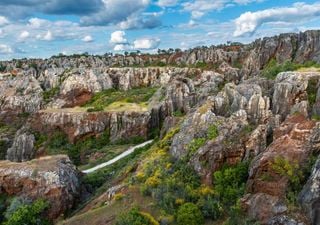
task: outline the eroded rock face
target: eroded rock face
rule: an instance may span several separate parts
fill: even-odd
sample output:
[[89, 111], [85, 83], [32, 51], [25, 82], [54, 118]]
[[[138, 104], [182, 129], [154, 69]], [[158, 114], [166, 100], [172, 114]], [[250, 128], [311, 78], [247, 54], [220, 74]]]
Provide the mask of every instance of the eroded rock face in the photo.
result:
[[307, 73], [299, 72], [285, 72], [279, 74], [276, 79], [274, 87], [274, 92], [272, 101], [273, 105], [272, 109], [274, 114], [280, 114], [283, 120], [291, 113], [295, 113], [296, 112], [304, 114], [306, 116], [308, 115], [309, 107], [307, 101], [308, 97], [307, 88], [311, 85], [311, 81], [318, 83], [320, 77], [320, 73], [306, 72]]
[[42, 93], [43, 91], [39, 83], [36, 78], [30, 75], [19, 74], [15, 76], [10, 75], [6, 77], [2, 80], [0, 78], [0, 110], [2, 113], [7, 112], [11, 112], [15, 114], [18, 113], [32, 113], [36, 112], [41, 109], [42, 101]]
[[315, 122], [307, 119], [302, 115], [293, 115], [286, 120], [279, 128], [275, 129], [274, 134], [273, 143], [264, 151], [254, 158], [250, 166], [249, 173], [249, 178], [247, 184], [247, 189], [250, 194], [243, 199], [244, 208], [246, 209], [249, 215], [259, 220], [262, 224], [266, 224], [270, 218], [283, 213], [287, 211], [285, 204], [283, 200], [288, 186], [288, 178], [276, 172], [272, 166], [277, 158], [280, 157], [292, 164], [295, 163], [301, 166], [306, 163], [306, 161], [312, 150], [309, 144], [310, 138], [314, 132]]
[[239, 110], [245, 110], [248, 115], [248, 119], [252, 122], [257, 123], [264, 123], [271, 116], [270, 107], [270, 101], [269, 97], [263, 95], [261, 87], [258, 84], [244, 83], [236, 85], [229, 83], [224, 88], [218, 95], [213, 98], [214, 103], [214, 112], [222, 116], [227, 116]]
[[311, 175], [308, 180], [299, 196], [299, 201], [312, 222], [312, 224], [320, 224], [320, 160], [319, 157], [312, 171]]
[[97, 135], [107, 130], [109, 130], [111, 142], [121, 139], [125, 139], [133, 137], [141, 137], [148, 138], [148, 133], [150, 118], [150, 112], [99, 112], [93, 113], [69, 111], [69, 109], [65, 109], [65, 111], [43, 111], [36, 114], [31, 123], [33, 130], [51, 132], [58, 128], [68, 136], [70, 142], [74, 143], [76, 141], [84, 137]]
[[16, 134], [12, 145], [7, 151], [7, 156], [6, 158], [11, 161], [17, 162], [21, 162], [28, 161], [34, 158], [35, 154], [34, 149], [35, 138], [33, 134], [30, 133], [26, 127], [22, 127]]
[[1, 193], [11, 196], [20, 196], [34, 200], [42, 198], [48, 201], [50, 205], [48, 212], [48, 218], [54, 219], [72, 207], [76, 201], [79, 191], [80, 185], [77, 171], [67, 156], [59, 155], [58, 156], [46, 157], [22, 163], [15, 163], [7, 161], [0, 161], [0, 187]]

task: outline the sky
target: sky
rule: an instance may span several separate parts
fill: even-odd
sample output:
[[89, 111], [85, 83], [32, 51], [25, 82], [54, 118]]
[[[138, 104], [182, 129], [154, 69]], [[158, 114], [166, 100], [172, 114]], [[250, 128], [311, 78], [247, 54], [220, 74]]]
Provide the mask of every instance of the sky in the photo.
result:
[[104, 54], [108, 52], [121, 53], [128, 51], [155, 52], [159, 49], [177, 48], [184, 49], [205, 45], [209, 46], [233, 41], [248, 43], [258, 38], [275, 35], [280, 33], [297, 32], [313, 29], [320, 29], [320, 1], [258, 0], [0, 0], [0, 60], [6, 60], [16, 58], [45, 58], [61, 53], [69, 55], [87, 52], [91, 54]]

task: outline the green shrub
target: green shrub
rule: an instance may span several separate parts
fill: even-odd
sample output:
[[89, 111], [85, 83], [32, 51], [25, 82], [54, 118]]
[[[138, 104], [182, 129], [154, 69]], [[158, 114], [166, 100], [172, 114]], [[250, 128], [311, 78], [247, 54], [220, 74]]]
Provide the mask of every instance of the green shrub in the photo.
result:
[[28, 205], [23, 205], [17, 208], [7, 220], [4, 224], [5, 225], [22, 225], [20, 224], [29, 225], [45, 225], [50, 223], [44, 218], [42, 214], [48, 207], [48, 203], [43, 200], [38, 200], [33, 203], [34, 204]]
[[6, 68], [6, 66], [2, 64], [0, 64], [0, 72], [5, 72]]
[[308, 101], [311, 107], [316, 103], [317, 92], [318, 86], [318, 80], [314, 80], [312, 79], [308, 81], [308, 86], [306, 92], [307, 90], [308, 97]]
[[177, 215], [177, 221], [178, 225], [199, 225], [204, 224], [204, 219], [202, 214], [198, 207], [195, 204], [191, 203], [184, 203], [179, 209]]
[[187, 148], [188, 150], [188, 152], [193, 153], [194, 153], [201, 147], [205, 144], [206, 140], [205, 138], [196, 138], [192, 140], [189, 144]]
[[212, 220], [216, 220], [222, 216], [223, 212], [223, 210], [221, 206], [219, 201], [212, 196], [208, 196], [200, 198], [197, 204], [201, 210], [201, 213], [202, 211], [204, 217]]
[[297, 201], [297, 196], [300, 191], [301, 191], [302, 187], [302, 181], [304, 178], [303, 170], [300, 167], [297, 161], [290, 162], [289, 160], [280, 156], [275, 158], [271, 166], [273, 170], [281, 176], [288, 178], [289, 182], [289, 187], [287, 191], [287, 199], [289, 203], [289, 204], [296, 205]]
[[176, 110], [178, 111], [173, 112], [173, 116], [178, 117], [183, 117], [185, 114], [180, 110]]
[[43, 98], [45, 102], [45, 103], [49, 103], [52, 99], [54, 97], [60, 92], [60, 87], [55, 87], [51, 89], [43, 92]]
[[227, 209], [234, 205], [240, 197], [244, 194], [245, 190], [245, 186], [248, 176], [248, 162], [241, 162], [234, 166], [224, 166], [220, 171], [216, 171], [213, 176], [214, 178], [214, 187], [215, 193], [222, 205]]
[[210, 140], [213, 140], [218, 137], [219, 133], [218, 128], [216, 125], [211, 125], [208, 129], [208, 133], [207, 135]]
[[136, 208], [134, 208], [129, 211], [129, 212], [121, 214], [116, 220], [115, 225], [159, 225], [159, 223], [149, 214], [141, 212]]

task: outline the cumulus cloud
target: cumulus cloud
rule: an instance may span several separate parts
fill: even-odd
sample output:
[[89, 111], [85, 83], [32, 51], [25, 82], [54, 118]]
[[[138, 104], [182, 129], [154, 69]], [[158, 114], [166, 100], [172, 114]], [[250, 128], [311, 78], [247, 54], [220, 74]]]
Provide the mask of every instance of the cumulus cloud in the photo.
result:
[[263, 24], [273, 22], [299, 22], [308, 19], [314, 18], [320, 16], [320, 3], [311, 4], [301, 3], [296, 3], [291, 7], [273, 8], [255, 12], [247, 12], [241, 15], [235, 21], [236, 29], [234, 32], [234, 36], [239, 37], [237, 36], [251, 35]]
[[39, 40], [46, 41], [50, 41], [54, 40], [54, 37], [51, 31], [49, 30], [44, 34], [40, 34], [35, 37]]
[[119, 51], [138, 50], [149, 50], [154, 49], [158, 47], [160, 43], [160, 39], [156, 38], [142, 38], [134, 40], [131, 44], [126, 37], [126, 33], [123, 31], [116, 31], [111, 34], [111, 37], [109, 42], [114, 45], [114, 51]]
[[91, 35], [87, 35], [81, 39], [83, 40], [81, 41], [86, 42], [92, 42], [93, 40], [92, 36]]
[[18, 41], [24, 42], [22, 41], [24, 41], [28, 38], [30, 37], [30, 33], [27, 31], [22, 31], [18, 37]]
[[116, 31], [111, 34], [110, 43], [115, 44], [124, 44], [128, 43], [126, 37], [125, 39], [126, 33], [123, 31]]
[[118, 44], [114, 46], [114, 51], [123, 51], [132, 50], [132, 46], [128, 44]]
[[154, 49], [158, 47], [160, 43], [160, 39], [148, 38], [144, 38], [142, 39], [138, 39], [133, 42], [133, 48], [139, 50], [149, 50]]
[[31, 26], [33, 28], [39, 28], [49, 23], [48, 22], [48, 21], [43, 19], [35, 18], [31, 18], [30, 20], [29, 18], [28, 25]]
[[13, 49], [9, 46], [4, 44], [0, 44], [0, 54], [10, 54], [14, 53]]

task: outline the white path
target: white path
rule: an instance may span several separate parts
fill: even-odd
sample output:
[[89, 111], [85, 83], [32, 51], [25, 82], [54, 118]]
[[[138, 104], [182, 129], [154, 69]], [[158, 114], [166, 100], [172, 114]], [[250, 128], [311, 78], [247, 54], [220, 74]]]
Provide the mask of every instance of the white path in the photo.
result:
[[106, 162], [100, 164], [92, 168], [82, 171], [83, 173], [88, 174], [105, 167], [110, 165], [129, 155], [133, 153], [136, 149], [141, 148], [153, 142], [153, 140], [150, 140], [143, 143], [133, 147], [131, 147], [126, 151], [112, 159]]

